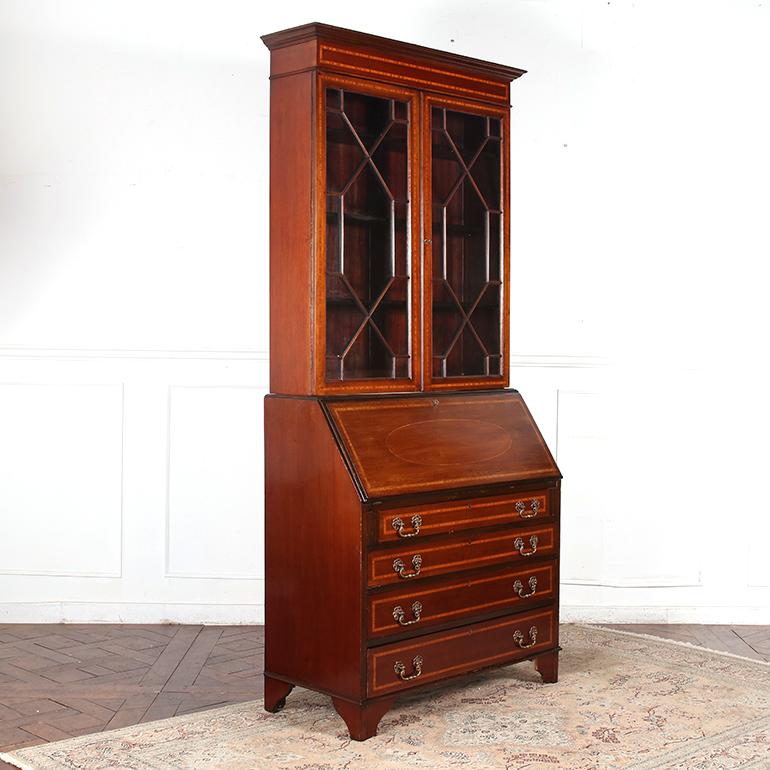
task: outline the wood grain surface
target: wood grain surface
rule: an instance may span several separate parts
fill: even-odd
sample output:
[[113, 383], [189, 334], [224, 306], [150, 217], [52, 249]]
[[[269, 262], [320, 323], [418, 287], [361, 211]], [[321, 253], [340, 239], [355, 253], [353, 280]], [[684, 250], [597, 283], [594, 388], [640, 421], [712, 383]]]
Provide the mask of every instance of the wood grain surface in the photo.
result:
[[523, 524], [532, 523], [536, 518], [538, 523], [550, 516], [549, 490], [537, 490], [525, 494], [484, 497], [392, 508], [378, 511], [376, 539], [383, 543], [415, 538], [411, 542], [418, 542], [430, 535], [451, 534], [457, 531], [518, 523]]
[[[12, 749], [130, 725], [259, 698], [263, 688], [263, 626], [93, 625], [6, 625], [0, 625], [0, 752]], [[11, 767], [0, 761], [0, 768]]]
[[[471, 569], [497, 564], [526, 564], [534, 557], [554, 555], [556, 541], [556, 526], [552, 524], [543, 526], [531, 526], [491, 532], [454, 535], [439, 541], [431, 541], [430, 545], [406, 543], [375, 551], [368, 555], [368, 583], [370, 587], [389, 584], [420, 583], [430, 576]], [[404, 564], [403, 573], [415, 577], [405, 577], [395, 568], [397, 558]]]
[[337, 428], [356, 473], [369, 498], [543, 478], [559, 478], [559, 471], [521, 396], [515, 390], [479, 393], [472, 392], [382, 399], [328, 400], [326, 406]]

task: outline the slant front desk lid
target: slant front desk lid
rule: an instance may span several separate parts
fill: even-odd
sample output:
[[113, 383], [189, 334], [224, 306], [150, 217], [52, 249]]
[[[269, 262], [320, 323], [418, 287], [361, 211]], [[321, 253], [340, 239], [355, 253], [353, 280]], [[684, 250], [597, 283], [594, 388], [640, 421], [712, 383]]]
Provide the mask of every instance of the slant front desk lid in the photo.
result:
[[326, 399], [321, 402], [336, 432], [351, 469], [366, 499], [560, 476], [558, 468], [520, 395], [511, 390], [497, 392], [444, 394], [397, 397], [374, 397], [340, 400]]

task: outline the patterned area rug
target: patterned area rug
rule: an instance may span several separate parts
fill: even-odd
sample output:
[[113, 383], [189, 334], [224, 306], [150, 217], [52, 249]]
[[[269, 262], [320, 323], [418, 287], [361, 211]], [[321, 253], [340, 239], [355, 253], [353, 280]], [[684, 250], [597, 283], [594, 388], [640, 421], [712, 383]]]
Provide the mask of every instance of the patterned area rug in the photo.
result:
[[529, 662], [473, 675], [427, 692], [403, 696], [381, 722], [379, 735], [363, 743], [351, 742], [327, 697], [295, 688], [282, 712], [272, 716], [252, 702], [20, 750], [1, 757], [23, 770], [342, 770], [386, 770], [458, 768], [480, 770], [762, 770], [770, 769], [770, 665], [653, 638], [592, 627], [563, 626], [561, 668], [559, 684], [542, 685]]

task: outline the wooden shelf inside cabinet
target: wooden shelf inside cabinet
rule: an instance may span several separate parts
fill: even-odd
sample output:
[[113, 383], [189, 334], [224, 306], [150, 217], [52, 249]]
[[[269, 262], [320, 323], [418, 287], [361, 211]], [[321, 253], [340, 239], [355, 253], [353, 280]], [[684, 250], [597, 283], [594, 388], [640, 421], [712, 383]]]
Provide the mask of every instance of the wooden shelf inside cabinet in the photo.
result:
[[533, 659], [545, 682], [556, 680], [558, 645], [560, 473], [520, 394], [508, 388], [510, 227], [509, 122], [510, 85], [524, 70], [314, 22], [262, 37], [271, 53], [270, 146], [270, 393], [265, 402], [265, 708], [278, 710], [295, 684], [327, 693], [355, 740], [370, 738], [399, 693], [484, 666]]

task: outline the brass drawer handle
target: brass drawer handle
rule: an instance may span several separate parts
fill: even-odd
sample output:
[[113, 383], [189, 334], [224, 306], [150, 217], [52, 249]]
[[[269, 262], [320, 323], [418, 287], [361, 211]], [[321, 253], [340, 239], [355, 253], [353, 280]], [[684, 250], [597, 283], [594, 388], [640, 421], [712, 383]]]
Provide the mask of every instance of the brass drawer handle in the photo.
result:
[[411, 519], [411, 523], [414, 530], [411, 534], [404, 531], [405, 525], [402, 519], [398, 517], [392, 520], [392, 527], [397, 533], [399, 537], [406, 538], [414, 537], [419, 535], [422, 522], [422, 517], [418, 514], [414, 514]]
[[530, 588], [530, 593], [524, 593], [523, 583], [517, 579], [513, 585], [513, 588], [520, 598], [528, 598], [535, 595], [537, 586], [537, 578], [533, 576], [529, 578], [528, 584]]
[[529, 556], [533, 555], [537, 552], [538, 538], [536, 535], [532, 535], [529, 540], [531, 550], [527, 552], [524, 551], [525, 545], [524, 540], [519, 536], [514, 542], [514, 548], [518, 550], [521, 556]]
[[406, 621], [405, 619], [405, 613], [401, 605], [394, 607], [392, 615], [394, 619], [402, 626], [408, 626], [417, 623], [421, 618], [421, 614], [423, 607], [419, 601], [415, 601], [411, 607], [413, 614], [413, 619]]
[[406, 667], [404, 663], [398, 660], [394, 665], [394, 672], [404, 681], [409, 681], [418, 678], [422, 673], [423, 657], [418, 655], [413, 658], [412, 664], [414, 673], [410, 675], [406, 675]]
[[525, 513], [527, 506], [523, 501], [518, 501], [515, 506], [515, 511], [524, 519], [536, 517], [540, 508], [540, 501], [536, 499], [531, 501], [529, 508], [533, 513]]
[[537, 628], [533, 625], [529, 630], [530, 643], [525, 644], [522, 632], [518, 630], [514, 632], [513, 637], [519, 648], [526, 649], [534, 646], [537, 641]]
[[396, 558], [393, 562], [393, 570], [402, 578], [409, 579], [418, 576], [420, 573], [422, 565], [422, 558], [420, 554], [417, 554], [411, 558], [411, 563], [414, 571], [410, 573], [405, 572], [406, 567], [404, 561], [400, 558]]

